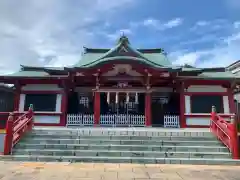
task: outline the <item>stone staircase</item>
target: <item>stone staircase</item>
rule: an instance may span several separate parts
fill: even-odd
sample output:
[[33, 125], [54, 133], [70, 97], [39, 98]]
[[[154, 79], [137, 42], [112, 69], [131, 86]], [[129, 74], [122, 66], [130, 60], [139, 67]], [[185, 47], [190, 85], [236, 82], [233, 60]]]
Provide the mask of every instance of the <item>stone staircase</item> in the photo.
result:
[[49, 162], [53, 161], [66, 162], [93, 162], [116, 163], [144, 163], [173, 164], [224, 164], [235, 165], [240, 164], [240, 161], [231, 159], [231, 155], [226, 147], [221, 144], [208, 130], [184, 129], [168, 129], [146, 128], [81, 128], [77, 129], [69, 128], [36, 128], [17, 144], [13, 151], [13, 155], [7, 156], [2, 156], [2, 159], [7, 160], [30, 161], [45, 161]]

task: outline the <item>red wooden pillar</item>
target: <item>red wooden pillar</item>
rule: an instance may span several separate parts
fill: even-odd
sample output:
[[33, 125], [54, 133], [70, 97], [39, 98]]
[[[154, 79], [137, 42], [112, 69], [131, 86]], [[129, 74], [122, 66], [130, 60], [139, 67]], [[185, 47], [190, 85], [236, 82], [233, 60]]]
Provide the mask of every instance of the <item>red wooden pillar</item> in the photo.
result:
[[61, 100], [61, 114], [62, 112], [60, 119], [60, 126], [66, 126], [67, 120], [67, 112], [68, 96], [68, 91], [66, 88], [61, 95], [62, 95]]
[[145, 124], [146, 126], [150, 126], [152, 125], [151, 116], [151, 94], [147, 92], [145, 95], [145, 117], [146, 121], [145, 119]]
[[186, 128], [186, 124], [185, 111], [185, 105], [186, 107], [185, 98], [184, 87], [185, 86], [181, 85], [180, 89], [179, 93], [180, 91], [180, 105], [179, 103], [180, 109], [180, 127], [182, 128]]
[[100, 92], [95, 92], [94, 95], [94, 126], [98, 126], [100, 122]]
[[230, 113], [236, 113], [236, 109], [234, 101], [234, 97], [233, 90], [232, 88], [228, 88], [228, 92], [227, 90], [228, 94], [229, 107]]
[[17, 83], [15, 84], [14, 97], [14, 111], [19, 111], [20, 98], [21, 90], [21, 86]]

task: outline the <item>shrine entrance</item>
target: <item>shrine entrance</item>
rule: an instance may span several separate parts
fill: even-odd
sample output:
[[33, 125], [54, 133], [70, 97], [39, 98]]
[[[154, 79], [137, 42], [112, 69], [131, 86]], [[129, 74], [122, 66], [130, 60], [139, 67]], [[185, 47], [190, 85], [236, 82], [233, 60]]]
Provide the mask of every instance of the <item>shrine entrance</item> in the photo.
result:
[[101, 114], [135, 114], [144, 115], [144, 103], [145, 105], [144, 98], [144, 93], [132, 94], [134, 93], [125, 93], [121, 92], [117, 94], [115, 93], [109, 93], [109, 96], [107, 93], [103, 93], [103, 91], [100, 95], [101, 103]]
[[144, 126], [145, 124], [145, 116], [144, 112], [145, 108], [145, 104], [144, 93], [136, 93], [114, 92], [109, 92], [107, 93], [104, 92], [100, 93], [101, 110], [100, 114], [100, 123], [101, 125], [112, 126], [112, 125], [117, 126]]
[[[100, 96], [99, 102], [100, 104], [99, 120], [98, 125], [100, 126], [117, 127], [127, 127], [132, 126], [137, 127], [142, 126], [146, 126], [146, 94], [145, 92], [135, 92], [130, 90], [125, 92], [118, 92], [111, 90], [109, 90], [99, 92]], [[150, 122], [152, 127], [180, 127], [179, 121], [180, 109], [180, 98], [179, 93], [167, 92], [152, 92], [151, 95]], [[88, 92], [73, 92], [69, 94], [68, 104], [67, 121], [67, 125], [78, 126], [94, 126], [94, 93], [90, 91]]]

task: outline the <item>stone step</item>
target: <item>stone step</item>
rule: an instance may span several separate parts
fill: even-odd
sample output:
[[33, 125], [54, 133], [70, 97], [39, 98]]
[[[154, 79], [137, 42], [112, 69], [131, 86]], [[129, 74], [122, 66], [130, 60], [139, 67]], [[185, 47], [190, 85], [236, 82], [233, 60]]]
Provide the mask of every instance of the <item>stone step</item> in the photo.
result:
[[221, 145], [221, 142], [217, 141], [218, 140], [213, 141], [209, 140], [211, 141], [204, 140], [206, 141], [186, 141], [182, 140], [180, 141], [176, 140], [172, 140], [166, 141], [168, 140], [158, 141], [150, 140], [146, 141], [138, 140], [112, 140], [92, 139], [61, 139], [47, 138], [49, 139], [43, 138], [25, 138], [21, 140], [22, 143], [25, 142], [29, 144], [104, 144], [109, 145], [113, 144], [117, 145], [142, 145], [140, 144], [147, 145], [180, 145], [189, 146], [196, 145], [200, 146], [203, 145], [208, 146]]
[[149, 146], [141, 145], [118, 145], [92, 144], [30, 144], [20, 143], [15, 146], [16, 148], [25, 149], [59, 149], [66, 150], [64, 149], [71, 150], [118, 150], [139, 151], [172, 151], [177, 152], [175, 151], [182, 152], [229, 152], [229, 151], [226, 147], [222, 146], [171, 146], [163, 145], [165, 146], [157, 145], [147, 145]]
[[166, 152], [148, 151], [126, 151], [120, 150], [122, 151], [114, 150], [116, 151], [110, 150], [77, 150], [47, 149], [15, 149], [13, 152], [14, 155], [39, 155], [66, 156], [93, 156], [114, 157], [143, 157], [174, 158], [190, 158], [188, 159], [195, 158], [208, 158], [212, 159], [219, 158], [223, 159], [227, 158], [231, 158], [231, 154], [226, 152], [176, 152], [170, 151]]
[[240, 165], [240, 160], [226, 159], [209, 159], [195, 158], [191, 159], [187, 158], [165, 158], [137, 157], [113, 157], [81, 156], [42, 156], [19, 155], [1, 156], [0, 154], [0, 160], [7, 161], [28, 161], [55, 162], [88, 162], [109, 163], [126, 163], [157, 164], [183, 164], [204, 165]]
[[211, 140], [216, 140], [216, 138], [214, 137], [205, 137], [197, 136], [193, 137], [179, 136], [160, 136], [156, 137], [142, 136], [113, 136], [111, 135], [107, 136], [103, 135], [99, 136], [89, 136], [83, 135], [63, 134], [30, 134], [25, 137], [30, 138], [40, 138], [59, 139], [92, 139], [111, 140], [194, 140], [198, 141]]
[[161, 128], [111, 128], [107, 128], [97, 127], [91, 128], [93, 127], [87, 128], [89, 127], [69, 128], [47, 128], [35, 127], [32, 133], [35, 134], [64, 134], [62, 135], [69, 134], [88, 135], [97, 136], [104, 135], [108, 136], [109, 135], [114, 136], [112, 135], [120, 136], [118, 135], [133, 136], [147, 136], [151, 137], [164, 136], [200, 136], [211, 137], [214, 135], [208, 130], [210, 129], [181, 129]]

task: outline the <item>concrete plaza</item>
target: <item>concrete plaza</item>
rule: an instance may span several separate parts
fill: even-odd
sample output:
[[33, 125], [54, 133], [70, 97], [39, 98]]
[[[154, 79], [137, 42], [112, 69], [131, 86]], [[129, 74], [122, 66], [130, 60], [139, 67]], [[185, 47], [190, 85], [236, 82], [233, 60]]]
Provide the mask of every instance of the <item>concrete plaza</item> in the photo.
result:
[[149, 179], [158, 180], [224, 180], [240, 180], [240, 166], [218, 166], [174, 165], [155, 165], [133, 164], [115, 164], [81, 163], [53, 163], [31, 162], [0, 162], [0, 179], [3, 180], [51, 180], [97, 180], [101, 179], [110, 180], [145, 180]]

